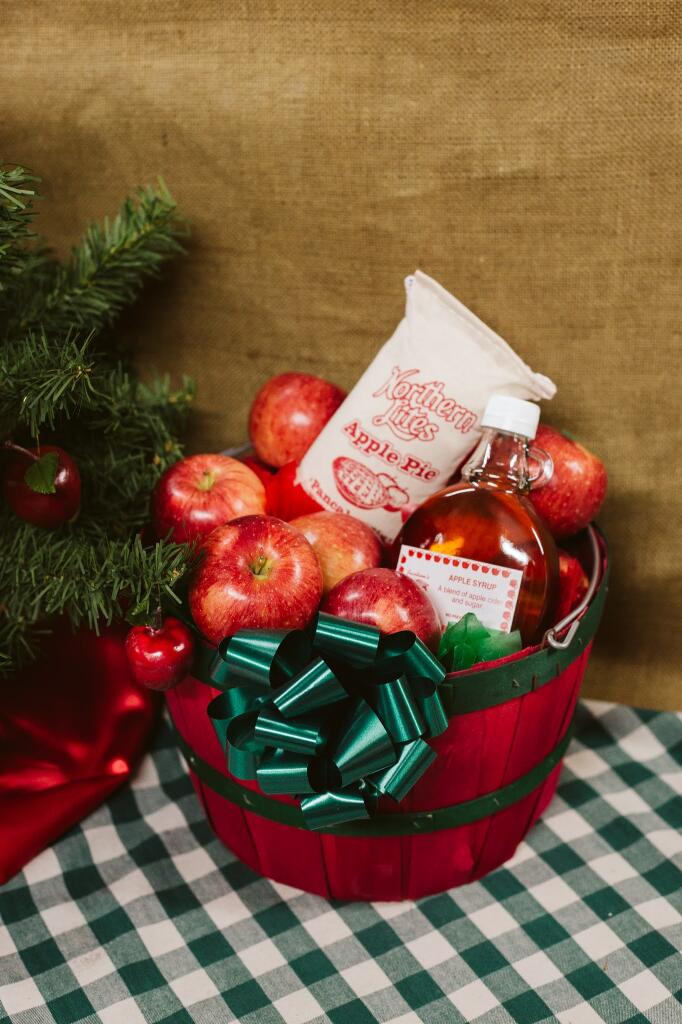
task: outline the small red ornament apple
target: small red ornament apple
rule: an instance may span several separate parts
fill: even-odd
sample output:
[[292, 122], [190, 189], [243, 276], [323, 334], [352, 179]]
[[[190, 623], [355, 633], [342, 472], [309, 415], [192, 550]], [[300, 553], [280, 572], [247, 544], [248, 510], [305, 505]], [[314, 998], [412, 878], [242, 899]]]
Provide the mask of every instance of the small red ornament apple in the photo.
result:
[[531, 490], [529, 498], [556, 538], [570, 536], [587, 526], [597, 515], [605, 497], [607, 485], [607, 472], [601, 460], [582, 446], [550, 427], [541, 424], [535, 439], [538, 446], [548, 452], [554, 462], [554, 472], [548, 483], [536, 490]]
[[33, 525], [45, 528], [54, 528], [72, 519], [79, 510], [81, 495], [81, 483], [79, 471], [73, 459], [60, 447], [48, 445], [27, 449], [6, 441], [5, 447], [10, 453], [3, 480], [3, 490], [6, 501], [15, 514]]
[[588, 589], [589, 583], [587, 576], [580, 561], [566, 551], [559, 550], [559, 596], [556, 614], [556, 621], [558, 622], [572, 611], [583, 598]]
[[331, 590], [322, 605], [322, 610], [346, 619], [371, 625], [387, 634], [410, 629], [432, 650], [436, 650], [442, 630], [438, 615], [426, 594], [412, 579], [393, 570], [385, 568], [372, 568], [360, 571], [344, 579]]
[[194, 647], [192, 635], [188, 627], [177, 618], [167, 617], [159, 627], [148, 625], [133, 626], [128, 632], [125, 643], [125, 649], [131, 671], [136, 681], [152, 690], [165, 691], [175, 686], [188, 675], [192, 662]]
[[152, 520], [157, 537], [162, 538], [170, 535], [171, 540], [180, 543], [207, 536], [212, 530], [239, 516], [264, 513], [265, 507], [265, 490], [261, 481], [247, 465], [231, 457], [219, 454], [199, 454], [182, 459], [169, 468], [158, 481], [152, 499]]
[[323, 511], [323, 507], [304, 490], [297, 482], [297, 476], [299, 465], [299, 461], [292, 461], [278, 470], [266, 486], [267, 504], [268, 512], [286, 521], [290, 521], [294, 518], [316, 512]]
[[189, 602], [194, 622], [211, 643], [218, 644], [224, 637], [246, 628], [303, 628], [310, 620], [318, 607], [322, 594], [322, 573], [315, 553], [302, 533], [283, 521], [269, 516], [253, 515], [238, 518], [214, 531], [203, 544], [203, 557], [189, 590]]
[[322, 570], [324, 593], [328, 593], [339, 581], [360, 570], [380, 566], [382, 558], [382, 545], [374, 531], [364, 523], [346, 514], [321, 511], [291, 520], [291, 525], [301, 531], [313, 547]]
[[249, 434], [258, 457], [271, 466], [280, 467], [291, 461], [301, 458], [346, 396], [345, 392], [332, 383], [311, 375], [302, 373], [285, 373], [269, 379], [257, 394], [251, 407], [249, 419]]

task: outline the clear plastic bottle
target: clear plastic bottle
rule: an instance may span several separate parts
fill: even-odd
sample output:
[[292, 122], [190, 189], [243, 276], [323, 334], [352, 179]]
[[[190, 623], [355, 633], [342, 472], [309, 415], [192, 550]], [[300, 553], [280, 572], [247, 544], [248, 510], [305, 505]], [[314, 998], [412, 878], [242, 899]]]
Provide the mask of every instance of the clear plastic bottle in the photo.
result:
[[[539, 419], [539, 407], [533, 403], [496, 394], [489, 401], [482, 420], [483, 437], [462, 471], [462, 481], [447, 487], [426, 500], [407, 520], [396, 543], [398, 569], [422, 583], [445, 621], [456, 621], [468, 611], [474, 611], [485, 625], [508, 630], [519, 629], [524, 646], [537, 643], [552, 624], [558, 601], [558, 558], [554, 539], [526, 496], [532, 483], [551, 477], [553, 463], [547, 453], [529, 446], [535, 435]], [[533, 476], [528, 465], [537, 462], [539, 470]]]

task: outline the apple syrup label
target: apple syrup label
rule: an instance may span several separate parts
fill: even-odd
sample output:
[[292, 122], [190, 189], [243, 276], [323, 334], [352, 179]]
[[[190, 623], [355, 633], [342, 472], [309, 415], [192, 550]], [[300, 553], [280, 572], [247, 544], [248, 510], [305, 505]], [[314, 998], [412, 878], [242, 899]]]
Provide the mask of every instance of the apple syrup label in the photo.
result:
[[394, 539], [411, 510], [444, 485], [476, 445], [480, 436], [480, 418], [489, 397], [496, 392], [526, 399], [551, 398], [557, 389], [548, 378], [533, 372], [503, 340], [432, 279], [418, 271], [406, 281], [406, 316], [302, 459], [296, 482], [325, 509], [352, 514], [374, 528], [386, 542]]
[[523, 571], [402, 545], [398, 558], [397, 571], [408, 576], [424, 589], [445, 625], [459, 621], [466, 613], [473, 612], [485, 627], [510, 632], [522, 580]]

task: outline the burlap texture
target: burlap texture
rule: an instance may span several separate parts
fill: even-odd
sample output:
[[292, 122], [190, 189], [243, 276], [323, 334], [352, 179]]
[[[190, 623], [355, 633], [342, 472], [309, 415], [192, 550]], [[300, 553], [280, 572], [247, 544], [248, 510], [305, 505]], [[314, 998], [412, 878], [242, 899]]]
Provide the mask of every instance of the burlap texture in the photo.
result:
[[546, 419], [571, 431], [604, 458], [611, 475], [610, 495], [601, 521], [611, 540], [614, 566], [608, 613], [587, 683], [588, 694], [651, 706], [680, 707], [680, 520], [678, 323], [681, 310], [676, 264], [679, 247], [679, 9], [674, 1], [502, 0], [451, 3], [335, 0], [260, 3], [3, 0], [1, 151], [43, 172], [48, 200], [41, 228], [63, 249], [86, 221], [111, 210], [125, 190], [162, 173], [194, 226], [190, 253], [126, 323], [144, 368], [194, 373], [201, 389], [192, 446], [217, 449], [244, 437], [249, 396], [271, 373], [292, 368], [319, 373], [349, 387], [403, 314], [403, 276], [418, 266], [439, 280], [560, 386]]

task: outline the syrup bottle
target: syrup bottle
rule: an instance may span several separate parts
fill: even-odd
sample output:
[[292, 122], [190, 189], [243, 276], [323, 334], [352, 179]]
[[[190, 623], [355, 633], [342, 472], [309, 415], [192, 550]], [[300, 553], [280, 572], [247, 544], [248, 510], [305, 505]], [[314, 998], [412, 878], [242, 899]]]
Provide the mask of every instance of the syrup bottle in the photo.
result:
[[[553, 467], [550, 455], [529, 445], [536, 433], [540, 408], [533, 403], [495, 393], [490, 399], [481, 422], [484, 429], [481, 441], [463, 469], [461, 482], [449, 486], [427, 499], [405, 523], [395, 545], [399, 549], [397, 567], [424, 587], [445, 623], [458, 620], [472, 610], [484, 625], [507, 631], [519, 629], [524, 646], [540, 642], [545, 631], [553, 625], [558, 598], [558, 556], [553, 538], [526, 496], [533, 482], [550, 479]], [[537, 462], [539, 470], [532, 475], [528, 464]]]

